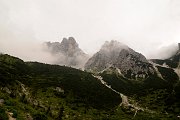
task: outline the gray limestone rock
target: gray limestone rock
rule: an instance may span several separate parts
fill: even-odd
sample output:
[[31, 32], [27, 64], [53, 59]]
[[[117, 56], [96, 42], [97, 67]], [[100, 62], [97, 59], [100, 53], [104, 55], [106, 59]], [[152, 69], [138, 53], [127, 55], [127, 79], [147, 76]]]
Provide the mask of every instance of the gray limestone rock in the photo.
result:
[[48, 50], [45, 50], [49, 52], [57, 59], [54, 62], [54, 64], [64, 65], [73, 67], [78, 68], [84, 68], [84, 65], [87, 60], [88, 60], [89, 56], [82, 51], [79, 47], [77, 43], [73, 37], [69, 37], [67, 40], [67, 38], [63, 38], [62, 42], [61, 43], [57, 42], [48, 42], [44, 43], [46, 44], [46, 49]]
[[99, 72], [110, 67], [114, 67], [120, 69], [121, 73], [125, 76], [129, 78], [144, 78], [148, 76], [150, 74], [154, 74], [154, 69], [153, 67], [142, 54], [139, 53], [128, 47], [128, 46], [116, 41], [113, 41], [109, 42], [105, 42], [105, 43], [100, 50], [100, 51], [95, 54], [89, 59], [85, 65], [85, 69], [88, 70], [93, 71], [97, 71]]

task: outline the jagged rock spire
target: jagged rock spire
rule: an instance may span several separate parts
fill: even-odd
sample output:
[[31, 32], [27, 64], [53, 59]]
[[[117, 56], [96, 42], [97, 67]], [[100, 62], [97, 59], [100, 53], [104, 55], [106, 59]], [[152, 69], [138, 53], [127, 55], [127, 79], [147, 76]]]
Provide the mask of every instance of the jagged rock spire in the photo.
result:
[[65, 65], [74, 67], [79, 68], [83, 68], [85, 63], [89, 57], [88, 56], [88, 55], [83, 52], [79, 47], [78, 43], [76, 41], [73, 37], [68, 37], [70, 38], [62, 38], [64, 39], [60, 42], [62, 43], [56, 42], [46, 42], [46, 44], [48, 47], [48, 51], [50, 52], [57, 57], [57, 61], [56, 59], [55, 64]]

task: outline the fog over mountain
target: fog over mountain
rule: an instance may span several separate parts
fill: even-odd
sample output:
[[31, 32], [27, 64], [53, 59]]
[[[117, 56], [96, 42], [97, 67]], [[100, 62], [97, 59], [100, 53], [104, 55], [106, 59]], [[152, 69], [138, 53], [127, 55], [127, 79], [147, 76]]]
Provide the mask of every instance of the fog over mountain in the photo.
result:
[[[12, 0], [0, 0], [0, 52], [14, 55], [28, 61], [30, 60], [48, 63], [54, 63], [55, 58], [49, 53], [43, 50], [43, 43], [48, 41], [53, 42], [60, 42], [65, 37], [73, 36], [76, 40], [82, 50], [86, 53], [92, 55], [99, 50], [106, 40], [107, 41], [116, 40], [125, 44], [136, 51], [141, 53], [148, 58], [166, 58], [176, 51], [178, 41], [180, 43], [180, 1], [178, 0], [135, 0], [137, 1], [131, 0], [90, 0], [52, 0], [54, 1], [46, 0], [20, 0], [16, 1]], [[171, 52], [168, 46], [172, 47]]]
[[56, 42], [46, 42], [44, 43], [45, 47], [44, 45], [44, 50], [49, 53], [51, 53], [51, 54], [55, 59], [53, 63], [54, 64], [64, 65], [73, 67], [78, 68], [84, 68], [85, 63], [86, 63], [89, 58], [89, 55], [88, 55], [82, 51], [79, 47], [77, 42], [76, 41], [73, 37], [69, 37], [68, 39], [66, 38], [62, 38], [64, 39], [60, 42], [62, 43]]
[[150, 59], [151, 58], [166, 59], [170, 57], [175, 54], [177, 53], [175, 52], [177, 52], [179, 48], [178, 49], [178, 44], [176, 43], [177, 44], [172, 44], [160, 47], [156, 49], [156, 52], [153, 52], [149, 54]]

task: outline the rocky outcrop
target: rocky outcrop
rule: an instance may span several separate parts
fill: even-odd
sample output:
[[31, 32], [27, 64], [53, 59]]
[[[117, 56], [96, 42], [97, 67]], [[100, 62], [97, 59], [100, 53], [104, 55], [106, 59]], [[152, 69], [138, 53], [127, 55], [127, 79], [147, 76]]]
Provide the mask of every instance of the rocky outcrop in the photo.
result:
[[118, 68], [125, 77], [132, 78], [144, 78], [148, 76], [150, 74], [154, 74], [154, 70], [155, 71], [153, 67], [142, 54], [139, 53], [128, 47], [128, 46], [116, 41], [113, 41], [109, 42], [105, 42], [105, 43], [100, 50], [100, 51], [93, 55], [94, 56], [90, 58], [85, 65], [85, 69], [87, 70], [94, 71], [102, 71], [108, 68], [113, 67]]
[[46, 51], [50, 52], [54, 57], [55, 55], [56, 61], [55, 59], [54, 64], [64, 65], [73, 67], [78, 68], [83, 68], [86, 61], [88, 60], [89, 56], [82, 51], [79, 47], [77, 43], [73, 37], [69, 37], [67, 40], [67, 38], [63, 38], [62, 42], [61, 43], [57, 42], [47, 42], [45, 43], [46, 47]]

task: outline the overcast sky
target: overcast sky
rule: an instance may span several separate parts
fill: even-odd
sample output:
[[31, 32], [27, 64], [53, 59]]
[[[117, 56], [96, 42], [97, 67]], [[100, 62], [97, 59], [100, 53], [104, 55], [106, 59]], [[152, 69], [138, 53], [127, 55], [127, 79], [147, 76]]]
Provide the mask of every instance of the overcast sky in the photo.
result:
[[176, 43], [180, 42], [180, 0], [0, 0], [0, 52], [7, 53], [29, 60], [35, 60], [39, 53], [38, 45], [45, 41], [61, 41], [63, 37], [73, 36], [79, 44], [79, 45], [86, 53], [91, 54], [97, 51], [105, 41], [117, 40], [125, 44], [149, 58], [157, 57], [157, 50], [161, 48], [167, 48], [173, 45], [172, 49], [175, 49]]

